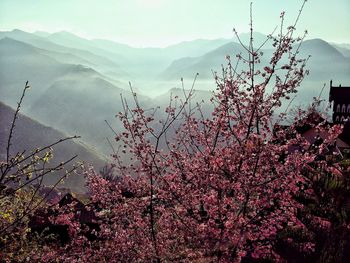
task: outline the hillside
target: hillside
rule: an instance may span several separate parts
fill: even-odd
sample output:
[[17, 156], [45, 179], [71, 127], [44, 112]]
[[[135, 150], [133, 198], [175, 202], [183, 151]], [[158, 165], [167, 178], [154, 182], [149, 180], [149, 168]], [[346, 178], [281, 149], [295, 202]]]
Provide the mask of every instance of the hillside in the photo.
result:
[[[16, 124], [12, 144], [11, 153], [14, 154], [24, 151], [29, 152], [34, 149], [43, 147], [61, 139], [67, 137], [67, 135], [52, 128], [44, 125], [22, 114], [20, 114]], [[78, 140], [71, 141], [66, 141], [53, 147], [53, 159], [50, 161], [50, 165], [57, 164], [70, 158], [77, 154], [78, 156], [74, 161], [84, 161], [88, 165], [92, 164], [97, 171], [103, 167], [108, 160], [94, 151], [85, 144]], [[1, 102], [0, 103], [0, 115], [1, 119], [0, 134], [0, 159], [4, 159], [6, 155], [6, 150], [7, 140], [11, 123], [14, 115], [14, 110], [10, 107]], [[64, 186], [68, 186], [75, 191], [82, 192], [84, 189], [84, 178], [80, 176], [70, 176], [65, 182]], [[59, 177], [60, 173], [58, 174], [47, 176], [45, 183], [49, 185], [55, 183]]]
[[163, 79], [171, 80], [174, 79], [178, 79], [181, 77], [192, 78], [198, 71], [200, 79], [208, 79], [213, 78], [212, 70], [215, 71], [220, 71], [220, 65], [227, 62], [225, 60], [226, 55], [238, 54], [244, 50], [238, 43], [231, 42], [223, 45], [201, 56], [195, 57], [188, 57], [173, 61], [172, 64], [159, 76]]
[[110, 154], [111, 150], [107, 143], [105, 137], [111, 136], [109, 128], [104, 124], [104, 120], [112, 117], [121, 109], [120, 94], [124, 93], [127, 98], [131, 93], [116, 86], [114, 82], [89, 66], [62, 63], [54, 59], [49, 55], [53, 52], [43, 50], [22, 42], [8, 38], [2, 38], [0, 42], [0, 91], [0, 95], [5, 103], [14, 107], [21, 92], [25, 81], [29, 80], [32, 88], [26, 98], [23, 112], [32, 118], [61, 131], [81, 135], [84, 141], [96, 147], [105, 154]]
[[[117, 112], [122, 110], [120, 95], [123, 91], [97, 75], [92, 75], [90, 71], [84, 72], [78, 68], [75, 72], [71, 72], [63, 77], [54, 81], [50, 87], [35, 101], [27, 112], [43, 123], [67, 132], [81, 135], [83, 140], [92, 145], [105, 154], [110, 154], [111, 150], [105, 138], [113, 135], [108, 127], [105, 123], [104, 119], [112, 119], [115, 121], [114, 117]], [[125, 97], [130, 99], [128, 92]], [[114, 127], [117, 125], [113, 122]]]
[[[56, 52], [62, 53], [64, 55], [69, 54], [73, 56], [77, 57], [81, 60], [89, 61], [88, 63], [92, 64], [99, 70], [104, 73], [113, 72], [117, 76], [119, 71], [122, 71], [122, 75], [126, 74], [115, 61], [111, 60], [111, 57], [109, 53], [103, 55], [107, 56], [102, 56], [97, 53], [93, 53], [89, 51], [82, 46], [77, 45], [78, 49], [70, 46], [64, 46], [49, 40], [48, 38], [41, 35], [32, 34], [21, 30], [16, 29], [11, 31], [6, 31], [0, 32], [0, 39], [6, 38], [10, 38], [18, 41], [23, 42], [39, 49]], [[68, 61], [63, 61], [66, 63]]]
[[349, 58], [350, 58], [350, 44], [342, 44], [332, 43], [332, 47], [333, 46], [346, 57]]

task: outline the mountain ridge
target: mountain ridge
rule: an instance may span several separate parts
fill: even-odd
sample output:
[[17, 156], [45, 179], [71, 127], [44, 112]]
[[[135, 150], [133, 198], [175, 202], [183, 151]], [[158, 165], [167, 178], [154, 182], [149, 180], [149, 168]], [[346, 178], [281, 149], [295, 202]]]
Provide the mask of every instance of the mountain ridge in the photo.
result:
[[[57, 130], [43, 124], [21, 113], [20, 113], [16, 122], [16, 127], [13, 134], [12, 143], [11, 154], [15, 154], [24, 150], [29, 153], [29, 151], [49, 145], [61, 139], [68, 137], [67, 135]], [[102, 156], [80, 140], [71, 140], [59, 144], [53, 147], [53, 158], [50, 162], [50, 165], [54, 165], [64, 161], [75, 155], [79, 155], [75, 161], [84, 161], [87, 165], [91, 164], [98, 170], [102, 168], [108, 160], [107, 158]], [[3, 159], [5, 155], [8, 135], [14, 113], [14, 109], [0, 101], [1, 128], [0, 129], [0, 159]], [[81, 192], [85, 191], [85, 181], [83, 177], [76, 177], [72, 176], [66, 180], [65, 185], [68, 185], [76, 191]], [[45, 184], [54, 184], [59, 177], [57, 173], [55, 176], [46, 177]]]

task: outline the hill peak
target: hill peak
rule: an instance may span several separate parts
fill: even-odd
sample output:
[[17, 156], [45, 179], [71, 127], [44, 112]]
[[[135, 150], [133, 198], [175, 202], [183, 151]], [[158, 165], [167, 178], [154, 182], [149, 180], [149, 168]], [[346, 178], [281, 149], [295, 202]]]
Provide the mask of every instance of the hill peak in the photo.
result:
[[7, 32], [18, 33], [29, 33], [24, 31], [23, 30], [17, 29], [15, 29], [11, 30], [13, 31], [9, 31]]
[[66, 31], [62, 30], [64, 31], [59, 31], [51, 34], [48, 36], [49, 38], [54, 37], [61, 37], [68, 38], [72, 39], [81, 40], [81, 39], [86, 40], [85, 38], [75, 35], [75, 34], [68, 31]]

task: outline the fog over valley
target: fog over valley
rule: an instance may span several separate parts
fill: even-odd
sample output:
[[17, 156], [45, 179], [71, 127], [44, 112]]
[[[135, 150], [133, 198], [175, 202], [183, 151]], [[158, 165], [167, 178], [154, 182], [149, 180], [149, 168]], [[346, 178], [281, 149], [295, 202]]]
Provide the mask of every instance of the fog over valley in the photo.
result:
[[[244, 54], [245, 50], [234, 37], [210, 40], [201, 39], [184, 42], [163, 48], [137, 48], [107, 40], [98, 39], [88, 40], [67, 32], [48, 33], [42, 32], [30, 33], [17, 29], [0, 32], [0, 92], [1, 102], [12, 107], [15, 107], [26, 79], [30, 81], [31, 89], [26, 96], [23, 111], [27, 116], [67, 134], [77, 134], [82, 136], [82, 140], [102, 155], [109, 156], [111, 149], [105, 138], [113, 138], [113, 133], [106, 124], [105, 119], [118, 131], [119, 125], [114, 115], [122, 110], [121, 95], [132, 103], [129, 81], [141, 104], [150, 107], [165, 106], [169, 101], [170, 95], [183, 87], [189, 91], [198, 72], [199, 74], [193, 88], [199, 92], [194, 98], [209, 104], [209, 99], [216, 87], [214, 76], [216, 71], [219, 77], [223, 66], [227, 65], [226, 55], [229, 55], [234, 64], [236, 54]], [[344, 83], [350, 83], [350, 67], [349, 46], [329, 43], [321, 39], [309, 39], [304, 41], [299, 56], [303, 58], [311, 55], [306, 68], [310, 70], [310, 75], [306, 77], [293, 104], [298, 105], [306, 105], [314, 96], [318, 96], [324, 84], [326, 85], [322, 95], [327, 100], [330, 79]], [[264, 54], [260, 65], [265, 65], [273, 53], [270, 39], [261, 50]], [[255, 33], [255, 42], [258, 47], [267, 39], [266, 35]], [[240, 38], [243, 43], [249, 42], [249, 34], [241, 34]], [[238, 71], [247, 65], [240, 64]]]

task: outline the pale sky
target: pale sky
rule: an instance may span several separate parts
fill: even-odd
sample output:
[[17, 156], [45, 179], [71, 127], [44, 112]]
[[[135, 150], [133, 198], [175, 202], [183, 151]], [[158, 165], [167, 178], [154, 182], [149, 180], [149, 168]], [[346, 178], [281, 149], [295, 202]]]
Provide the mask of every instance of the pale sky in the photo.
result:
[[[0, 0], [0, 30], [11, 30], [16, 28], [31, 32], [39, 30], [41, 31], [54, 32], [65, 30], [87, 38], [103, 38], [140, 47], [151, 46], [165, 46], [173, 43], [200, 38], [212, 39], [217, 38], [229, 38], [233, 36], [232, 30], [233, 26], [241, 33], [248, 31], [250, 0]], [[308, 30], [310, 38], [322, 38], [328, 41], [343, 43], [350, 43], [350, 0], [308, 0], [298, 27], [301, 31]], [[279, 23], [279, 16], [281, 11], [286, 11], [287, 23], [294, 20], [302, 3], [302, 0], [253, 0], [255, 30], [267, 34]]]

